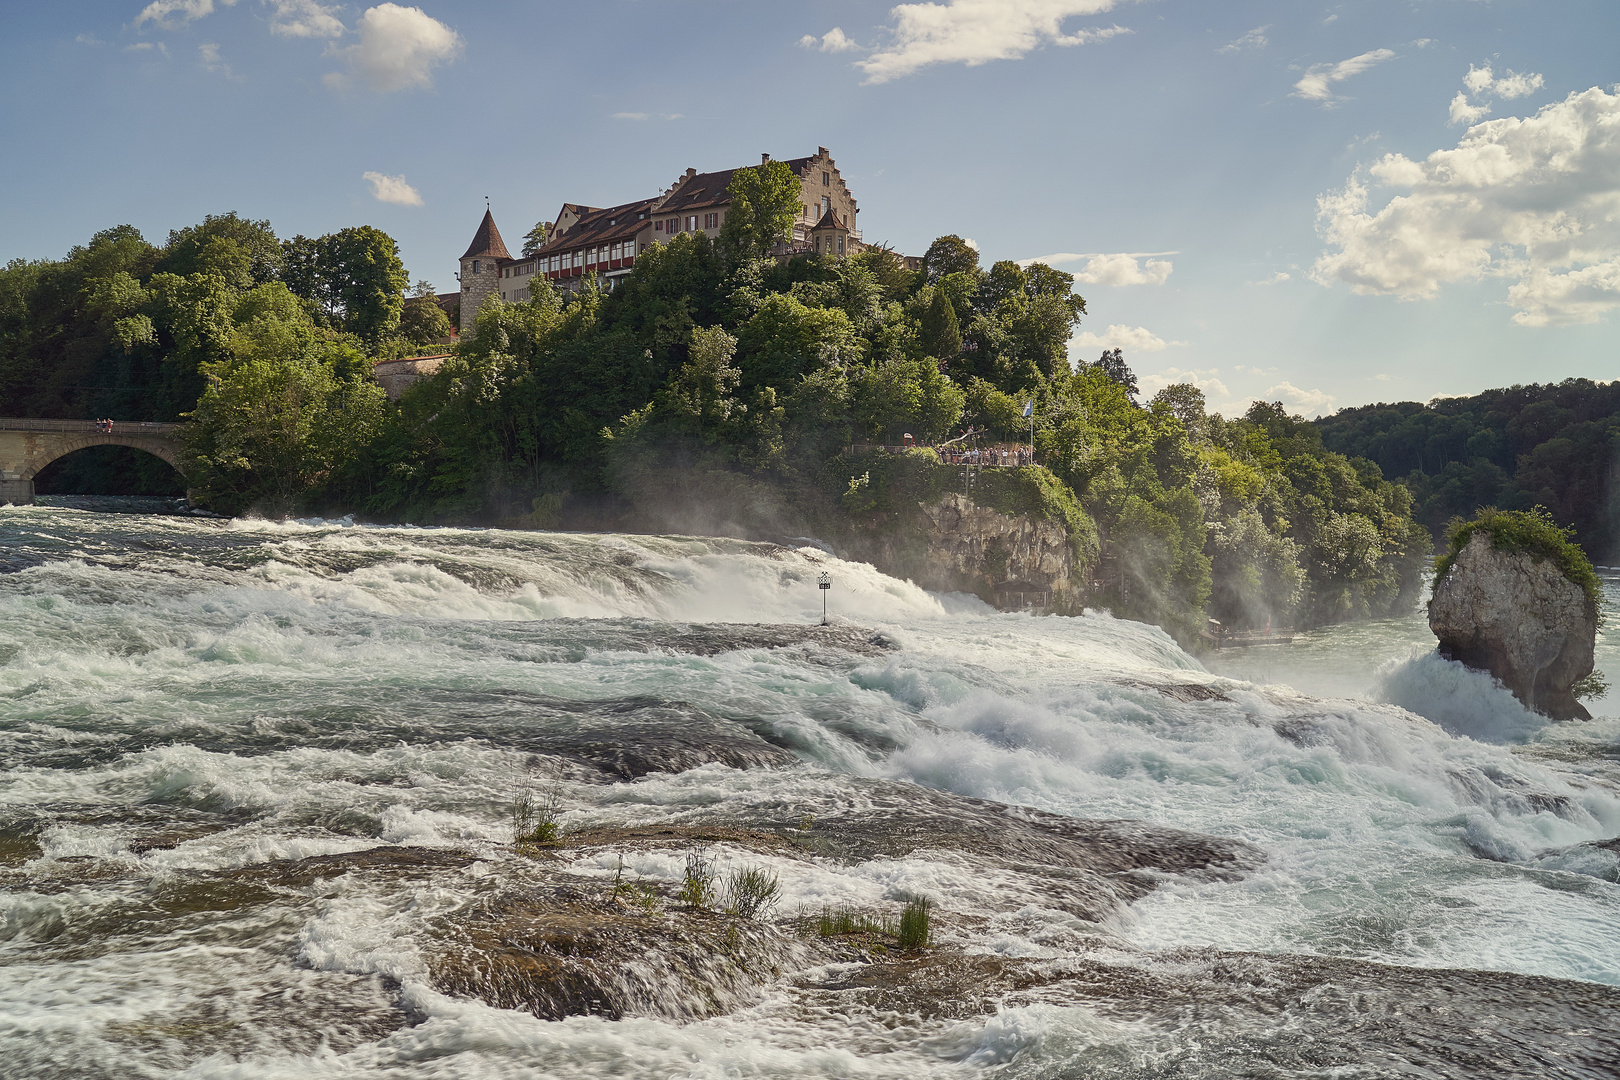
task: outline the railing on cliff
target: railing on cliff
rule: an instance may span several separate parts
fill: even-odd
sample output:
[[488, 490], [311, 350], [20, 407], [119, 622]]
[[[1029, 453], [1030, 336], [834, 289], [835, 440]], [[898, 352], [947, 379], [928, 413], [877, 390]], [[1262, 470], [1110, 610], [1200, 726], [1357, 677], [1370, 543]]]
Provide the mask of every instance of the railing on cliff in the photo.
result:
[[1027, 444], [998, 444], [993, 446], [969, 449], [957, 447], [939, 448], [917, 445], [896, 445], [856, 443], [849, 446], [848, 451], [852, 456], [869, 453], [882, 452], [895, 454], [914, 449], [935, 449], [942, 463], [948, 465], [971, 465], [977, 467], [1022, 467], [1036, 464], [1034, 456]]
[[[105, 433], [97, 420], [70, 420], [0, 417], [0, 430], [44, 432]], [[185, 424], [165, 422], [135, 422], [114, 420], [112, 434], [137, 434], [168, 435], [183, 429]]]

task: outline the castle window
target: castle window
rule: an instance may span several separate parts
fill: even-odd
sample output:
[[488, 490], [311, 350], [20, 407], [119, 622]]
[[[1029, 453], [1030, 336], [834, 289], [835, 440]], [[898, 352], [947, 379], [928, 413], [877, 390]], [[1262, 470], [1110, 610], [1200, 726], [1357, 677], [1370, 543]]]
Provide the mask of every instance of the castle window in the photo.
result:
[[830, 186], [830, 174], [823, 170], [822, 177], [823, 186]]
[[837, 239], [837, 253], [842, 256], [845, 252], [845, 237], [839, 236]]
[[654, 224], [655, 231], [662, 231], [663, 224], [662, 220], [658, 220], [660, 221], [655, 221], [655, 226]]
[[475, 259], [472, 263], [472, 273], [476, 274], [480, 272], [480, 261]]

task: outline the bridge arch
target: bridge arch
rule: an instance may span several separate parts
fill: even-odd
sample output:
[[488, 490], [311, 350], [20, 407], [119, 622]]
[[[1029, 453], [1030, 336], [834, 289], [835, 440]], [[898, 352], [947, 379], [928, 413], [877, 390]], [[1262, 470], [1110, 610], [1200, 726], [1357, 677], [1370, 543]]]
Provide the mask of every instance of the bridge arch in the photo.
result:
[[178, 468], [182, 443], [180, 435], [183, 425], [168, 423], [115, 423], [111, 432], [101, 431], [93, 421], [68, 421], [0, 418], [0, 503], [31, 504], [34, 500], [34, 477], [49, 464], [75, 451], [98, 445], [115, 445], [129, 447], [149, 453]]

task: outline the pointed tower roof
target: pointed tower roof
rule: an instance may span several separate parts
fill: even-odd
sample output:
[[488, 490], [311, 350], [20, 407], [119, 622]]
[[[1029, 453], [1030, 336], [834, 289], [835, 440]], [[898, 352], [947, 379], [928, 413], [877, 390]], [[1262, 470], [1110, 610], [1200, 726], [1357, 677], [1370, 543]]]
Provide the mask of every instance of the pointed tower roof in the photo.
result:
[[817, 223], [812, 227], [812, 231], [817, 231], [825, 229], [846, 230], [846, 227], [833, 210], [829, 207]]
[[487, 211], [468, 249], [462, 257], [463, 259], [477, 257], [492, 257], [500, 259], [510, 259], [511, 257], [496, 226], [491, 211]]

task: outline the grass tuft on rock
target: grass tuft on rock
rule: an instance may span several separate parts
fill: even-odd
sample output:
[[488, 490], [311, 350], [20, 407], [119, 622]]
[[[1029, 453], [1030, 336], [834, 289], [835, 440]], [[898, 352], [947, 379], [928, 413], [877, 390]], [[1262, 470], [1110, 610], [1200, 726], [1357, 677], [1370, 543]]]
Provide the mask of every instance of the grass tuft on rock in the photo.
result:
[[550, 787], [538, 796], [526, 789], [517, 796], [512, 805], [511, 818], [515, 844], [518, 848], [551, 846], [561, 838], [560, 816], [562, 809], [561, 793]]
[[732, 870], [728, 876], [723, 891], [723, 905], [728, 914], [745, 918], [754, 919], [764, 918], [780, 901], [781, 895], [777, 873], [759, 867], [743, 867]]
[[707, 855], [707, 846], [699, 846], [687, 854], [683, 883], [677, 894], [678, 901], [695, 910], [706, 910], [713, 907], [717, 896], [716, 884], [717, 869], [714, 857]]
[[1455, 564], [1456, 559], [1477, 532], [1490, 536], [1493, 549], [1506, 553], [1527, 553], [1538, 559], [1553, 561], [1565, 578], [1583, 589], [1591, 609], [1596, 615], [1601, 626], [1600, 583], [1590, 560], [1584, 551], [1573, 539], [1574, 528], [1558, 526], [1544, 507], [1539, 506], [1529, 511], [1504, 511], [1491, 507], [1482, 508], [1475, 519], [1454, 525], [1449, 533], [1449, 548], [1435, 563], [1435, 586], [1439, 585]]
[[892, 920], [874, 918], [845, 905], [835, 908], [823, 907], [814, 924], [815, 934], [825, 938], [864, 934], [896, 936], [896, 928]]
[[906, 905], [901, 914], [898, 927], [897, 938], [898, 947], [905, 951], [916, 951], [927, 947], [931, 936], [930, 917], [932, 901], [925, 897], [913, 897]]

